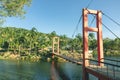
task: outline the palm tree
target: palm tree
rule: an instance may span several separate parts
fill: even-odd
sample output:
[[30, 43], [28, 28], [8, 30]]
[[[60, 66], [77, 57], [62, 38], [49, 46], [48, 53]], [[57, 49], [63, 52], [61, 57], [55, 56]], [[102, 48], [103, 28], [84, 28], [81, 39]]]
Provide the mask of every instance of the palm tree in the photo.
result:
[[68, 49], [69, 46], [68, 41], [69, 40], [67, 36], [65, 35], [61, 35], [60, 38], [60, 49]]

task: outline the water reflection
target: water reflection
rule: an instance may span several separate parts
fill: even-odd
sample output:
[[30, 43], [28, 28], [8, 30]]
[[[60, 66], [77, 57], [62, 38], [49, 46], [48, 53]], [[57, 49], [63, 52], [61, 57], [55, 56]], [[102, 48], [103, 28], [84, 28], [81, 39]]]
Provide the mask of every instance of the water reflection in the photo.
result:
[[[65, 63], [58, 63], [54, 62], [56, 63], [52, 62], [52, 66], [51, 71], [52, 69], [52, 75], [53, 73], [52, 77], [54, 77], [52, 80], [82, 80], [82, 75], [81, 72], [82, 74], [81, 66], [79, 66], [75, 64], [67, 62]], [[59, 78], [60, 79], [58, 79], [58, 78]]]
[[68, 78], [66, 74], [64, 74], [64, 71], [63, 73], [61, 69], [60, 68], [60, 64], [59, 66], [56, 62], [56, 65], [54, 61], [52, 61], [51, 70], [51, 75], [52, 73], [51, 80], [70, 80], [69, 77]]
[[51, 66], [51, 80], [59, 80], [58, 77], [59, 77], [57, 72], [55, 68], [55, 64], [54, 61], [52, 61]]
[[[82, 80], [82, 70], [81, 66], [79, 66], [75, 64], [67, 62], [65, 63], [60, 63], [54, 62], [50, 63], [48, 62], [36, 62], [22, 61], [18, 61], [20, 62], [16, 61], [0, 60], [0, 80]], [[93, 80], [95, 79], [90, 79]]]
[[0, 80], [50, 80], [50, 63], [35, 62], [34, 63], [30, 62], [24, 62], [10, 61], [6, 61], [0, 60]]

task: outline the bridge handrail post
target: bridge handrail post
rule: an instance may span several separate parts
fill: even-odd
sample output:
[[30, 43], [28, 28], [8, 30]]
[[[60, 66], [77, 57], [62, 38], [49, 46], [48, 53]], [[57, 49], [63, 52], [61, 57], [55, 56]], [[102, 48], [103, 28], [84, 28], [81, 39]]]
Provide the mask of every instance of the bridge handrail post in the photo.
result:
[[115, 80], [115, 66], [113, 66], [113, 77]]
[[108, 64], [107, 67], [107, 76], [109, 76], [108, 73]]

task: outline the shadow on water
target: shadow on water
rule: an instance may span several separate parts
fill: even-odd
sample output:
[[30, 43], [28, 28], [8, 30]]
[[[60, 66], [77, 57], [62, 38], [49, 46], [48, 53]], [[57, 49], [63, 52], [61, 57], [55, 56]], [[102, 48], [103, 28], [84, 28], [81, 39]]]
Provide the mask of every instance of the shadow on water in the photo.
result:
[[81, 71], [81, 66], [78, 66], [78, 65], [67, 62], [68, 63], [58, 63], [53, 61], [51, 64], [51, 80], [82, 80], [82, 73], [81, 75], [82, 71], [81, 73], [82, 69]]
[[[51, 80], [82, 80], [82, 66], [74, 64], [70, 62], [63, 63], [55, 62], [53, 61], [51, 64]], [[90, 74], [89, 75], [89, 80], [98, 80], [96, 77]]]
[[62, 70], [60, 70], [59, 65], [55, 64], [54, 60], [53, 62], [52, 60], [51, 71], [51, 80], [70, 80], [70, 79], [67, 75], [62, 72]]

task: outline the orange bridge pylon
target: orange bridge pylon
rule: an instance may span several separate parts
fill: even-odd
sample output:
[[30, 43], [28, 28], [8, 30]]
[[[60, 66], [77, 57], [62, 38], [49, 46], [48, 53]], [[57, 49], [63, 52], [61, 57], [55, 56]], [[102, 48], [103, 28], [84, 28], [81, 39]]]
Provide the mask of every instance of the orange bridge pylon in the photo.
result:
[[[88, 53], [89, 49], [88, 44], [88, 31], [95, 32], [97, 32], [97, 47], [98, 61], [98, 66], [102, 66], [104, 65], [99, 62], [102, 61], [103, 63], [104, 59], [103, 61], [104, 56], [103, 51], [103, 46], [102, 31], [102, 16], [101, 11], [94, 10], [84, 9], [83, 10], [83, 48], [84, 46], [83, 51], [83, 80], [88, 80], [88, 74], [85, 70], [85, 67], [89, 66], [89, 61], [87, 60], [88, 58]], [[91, 28], [93, 27], [88, 26], [88, 14], [92, 14], [96, 16], [96, 28]]]

